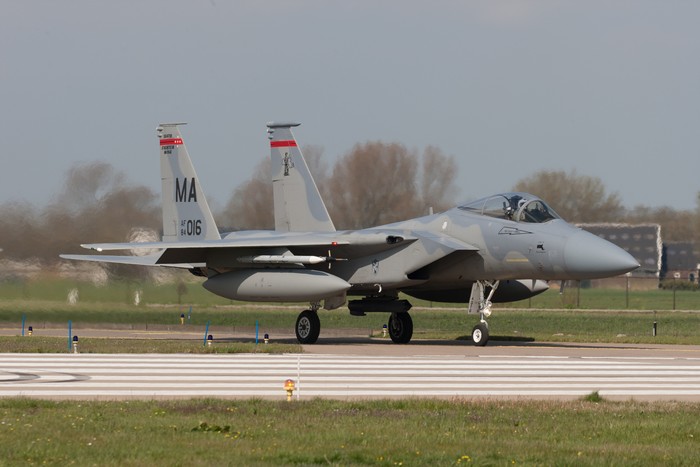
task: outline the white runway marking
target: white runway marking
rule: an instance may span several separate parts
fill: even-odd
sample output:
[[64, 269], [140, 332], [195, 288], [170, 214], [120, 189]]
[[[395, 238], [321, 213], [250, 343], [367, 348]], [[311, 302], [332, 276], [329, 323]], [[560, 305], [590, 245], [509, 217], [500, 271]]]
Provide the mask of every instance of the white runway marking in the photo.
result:
[[323, 397], [342, 398], [425, 397], [580, 397], [597, 390], [602, 397], [700, 400], [700, 361], [693, 358], [667, 358], [631, 357], [609, 358], [488, 356], [374, 357], [353, 355], [185, 355], [9, 354], [0, 354], [0, 397], [14, 396], [87, 399], [112, 398], [223, 397], [227, 398], [284, 397], [283, 383], [287, 378], [297, 381], [299, 398]]

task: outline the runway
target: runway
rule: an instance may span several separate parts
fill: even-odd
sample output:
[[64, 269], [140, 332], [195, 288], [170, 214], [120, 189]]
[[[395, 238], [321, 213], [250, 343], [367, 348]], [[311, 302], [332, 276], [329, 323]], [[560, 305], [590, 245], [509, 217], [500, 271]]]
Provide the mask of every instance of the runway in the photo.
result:
[[[290, 378], [296, 382], [295, 399], [317, 398], [358, 399], [407, 397], [470, 398], [577, 398], [598, 390], [600, 396], [611, 399], [662, 400], [700, 400], [700, 355], [697, 347], [664, 350], [663, 346], [651, 349], [623, 348], [602, 353], [593, 348], [550, 348], [542, 346], [532, 348], [510, 347], [482, 348], [446, 346], [448, 350], [427, 346], [391, 346], [363, 345], [363, 352], [353, 352], [354, 346], [312, 346], [317, 353], [275, 355], [257, 354], [154, 355], [150, 354], [0, 354], [0, 397], [19, 396], [58, 399], [140, 399], [210, 397], [231, 398], [285, 398], [284, 381]], [[384, 349], [411, 349], [411, 356], [381, 355]], [[420, 355], [433, 352], [444, 353], [439, 355]]]

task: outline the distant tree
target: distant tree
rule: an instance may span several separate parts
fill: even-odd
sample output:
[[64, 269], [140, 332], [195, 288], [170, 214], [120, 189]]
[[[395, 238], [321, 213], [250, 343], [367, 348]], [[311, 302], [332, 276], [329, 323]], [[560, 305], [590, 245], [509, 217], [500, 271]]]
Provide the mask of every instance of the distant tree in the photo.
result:
[[[273, 191], [270, 172], [272, 166], [268, 156], [260, 161], [254, 170], [252, 177], [235, 188], [231, 196], [221, 212], [216, 213], [217, 224], [223, 229], [238, 230], [263, 230], [274, 229]], [[328, 168], [326, 162], [322, 159], [323, 149], [319, 146], [310, 145], [301, 148], [309, 169], [317, 184], [320, 192], [324, 199], [329, 195], [323, 191], [327, 188]]]
[[334, 167], [329, 183], [332, 187], [331, 196], [325, 201], [336, 226], [341, 229], [356, 229], [379, 225], [405, 219], [415, 215], [420, 209], [417, 201], [416, 178], [418, 163], [417, 155], [399, 143], [368, 142], [356, 145], [350, 152], [338, 160]]
[[78, 245], [87, 241], [104, 242], [125, 242], [134, 227], [151, 229], [160, 231], [162, 227], [162, 217], [158, 196], [148, 187], [128, 184], [124, 173], [117, 171], [113, 166], [103, 163], [76, 165], [69, 171], [63, 190], [57, 197], [57, 201], [46, 208], [43, 217], [47, 230], [52, 231], [52, 253], [79, 251]]
[[624, 213], [624, 209], [617, 193], [608, 194], [602, 181], [598, 178], [579, 174], [574, 170], [568, 173], [561, 171], [540, 171], [529, 177], [522, 179], [515, 185], [514, 190], [526, 192], [539, 196], [552, 206], [555, 211], [567, 221], [576, 223], [595, 222], [619, 222]]
[[428, 146], [423, 153], [422, 162], [422, 169], [419, 175], [421, 188], [420, 197], [421, 209], [428, 208], [433, 208], [435, 212], [443, 211], [453, 206], [456, 192], [455, 180], [457, 175], [457, 165], [454, 156], [445, 156], [439, 148], [432, 146]]
[[128, 185], [124, 174], [115, 170], [110, 164], [101, 163], [73, 166], [68, 172], [63, 191], [56, 196], [56, 201], [40, 211], [26, 203], [8, 203], [0, 206], [3, 222], [0, 226], [0, 239], [3, 243], [5, 257], [16, 259], [36, 258], [49, 263], [58, 261], [58, 254], [84, 251], [79, 245], [86, 242], [124, 242], [133, 227], [160, 229], [162, 222], [156, 195], [148, 187]]
[[428, 146], [420, 158], [417, 153], [397, 143], [369, 142], [357, 145], [347, 154], [338, 160], [328, 181], [331, 187], [327, 203], [330, 214], [338, 228], [345, 229], [365, 228], [403, 220], [427, 214], [430, 207], [437, 212], [451, 207], [456, 190], [454, 182], [457, 173], [454, 157], [445, 156], [439, 148]]
[[2, 258], [19, 259], [31, 258], [36, 256], [37, 249], [41, 249], [41, 242], [46, 239], [46, 232], [42, 232], [41, 218], [40, 214], [34, 206], [27, 202], [8, 202], [0, 205], [0, 245], [3, 249]]
[[241, 230], [274, 229], [273, 194], [270, 172], [270, 161], [267, 157], [258, 163], [251, 178], [235, 188], [223, 211], [217, 215], [217, 223], [222, 229]]
[[697, 233], [694, 225], [696, 221], [696, 213], [690, 210], [676, 210], [667, 206], [653, 208], [645, 206], [636, 206], [634, 209], [628, 210], [624, 220], [629, 223], [652, 223], [661, 225], [661, 237], [664, 242], [671, 241], [691, 241], [697, 238]]
[[324, 153], [323, 147], [316, 145], [307, 145], [302, 148], [304, 158], [309, 168], [311, 174], [324, 201], [330, 197], [331, 186], [329, 183], [329, 166], [327, 162], [323, 157]]
[[694, 214], [694, 233], [692, 238], [695, 242], [697, 247], [700, 248], [700, 190], [696, 196], [696, 208]]
[[[397, 143], [370, 142], [356, 145], [351, 151], [336, 162], [330, 176], [327, 164], [323, 159], [323, 149], [317, 146], [305, 146], [303, 150], [304, 156], [331, 217], [338, 229], [354, 229], [402, 220], [427, 213], [431, 206], [436, 212], [451, 207], [455, 191], [456, 164], [453, 157], [447, 157], [437, 147], [427, 147], [420, 159], [416, 153]], [[236, 188], [224, 209], [217, 217], [220, 225], [236, 229], [273, 229], [274, 223], [272, 186], [270, 179], [270, 162], [265, 158], [256, 168], [252, 178]]]
[[117, 189], [126, 185], [126, 177], [124, 173], [117, 172], [114, 167], [105, 162], [94, 162], [83, 164], [77, 164], [71, 167], [66, 174], [62, 192], [58, 194], [55, 204], [70, 212], [78, 212], [96, 205], [106, 196]]

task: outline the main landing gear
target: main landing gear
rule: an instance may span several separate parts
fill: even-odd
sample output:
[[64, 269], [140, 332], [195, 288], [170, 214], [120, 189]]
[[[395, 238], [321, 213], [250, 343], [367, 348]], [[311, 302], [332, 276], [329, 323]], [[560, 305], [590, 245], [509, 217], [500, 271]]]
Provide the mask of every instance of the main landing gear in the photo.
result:
[[408, 312], [395, 312], [390, 315], [388, 326], [388, 332], [392, 341], [398, 344], [406, 344], [410, 342], [413, 331], [413, 326], [412, 319]]
[[297, 339], [300, 344], [314, 344], [318, 339], [320, 332], [320, 320], [317, 313], [319, 306], [318, 304], [312, 304], [312, 308], [304, 311], [299, 314], [297, 320], [296, 319], [295, 331]]
[[[468, 313], [479, 313], [480, 317], [480, 322], [472, 329], [472, 340], [476, 346], [484, 346], [488, 343], [489, 337], [489, 328], [486, 320], [491, 314], [491, 299], [499, 284], [499, 281], [492, 282], [486, 281], [476, 281], [472, 287], [469, 304]], [[485, 297], [486, 287], [491, 288], [486, 299]]]
[[[408, 311], [411, 307], [410, 303], [406, 300], [374, 299], [366, 299], [351, 301], [349, 307], [351, 314], [359, 316], [364, 316], [366, 312], [390, 311], [390, 316], [387, 328], [392, 341], [398, 344], [406, 344], [410, 342], [413, 332], [413, 324], [412, 319]], [[320, 307], [320, 303], [311, 303], [311, 307], [298, 315], [295, 327], [295, 333], [299, 344], [314, 344], [318, 339], [320, 332], [320, 320], [317, 312]]]

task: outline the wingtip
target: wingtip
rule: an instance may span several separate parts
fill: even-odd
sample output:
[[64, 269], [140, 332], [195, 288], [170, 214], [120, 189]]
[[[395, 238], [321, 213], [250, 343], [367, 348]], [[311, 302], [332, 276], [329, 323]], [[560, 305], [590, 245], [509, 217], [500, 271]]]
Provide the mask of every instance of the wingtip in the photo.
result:
[[177, 122], [173, 123], [159, 123], [158, 128], [164, 127], [175, 126], [185, 125], [188, 123], [186, 122]]
[[280, 122], [271, 121], [266, 124], [267, 127], [272, 129], [273, 128], [283, 128], [296, 127], [301, 125], [301, 123], [294, 122], [290, 121], [278, 121]]

